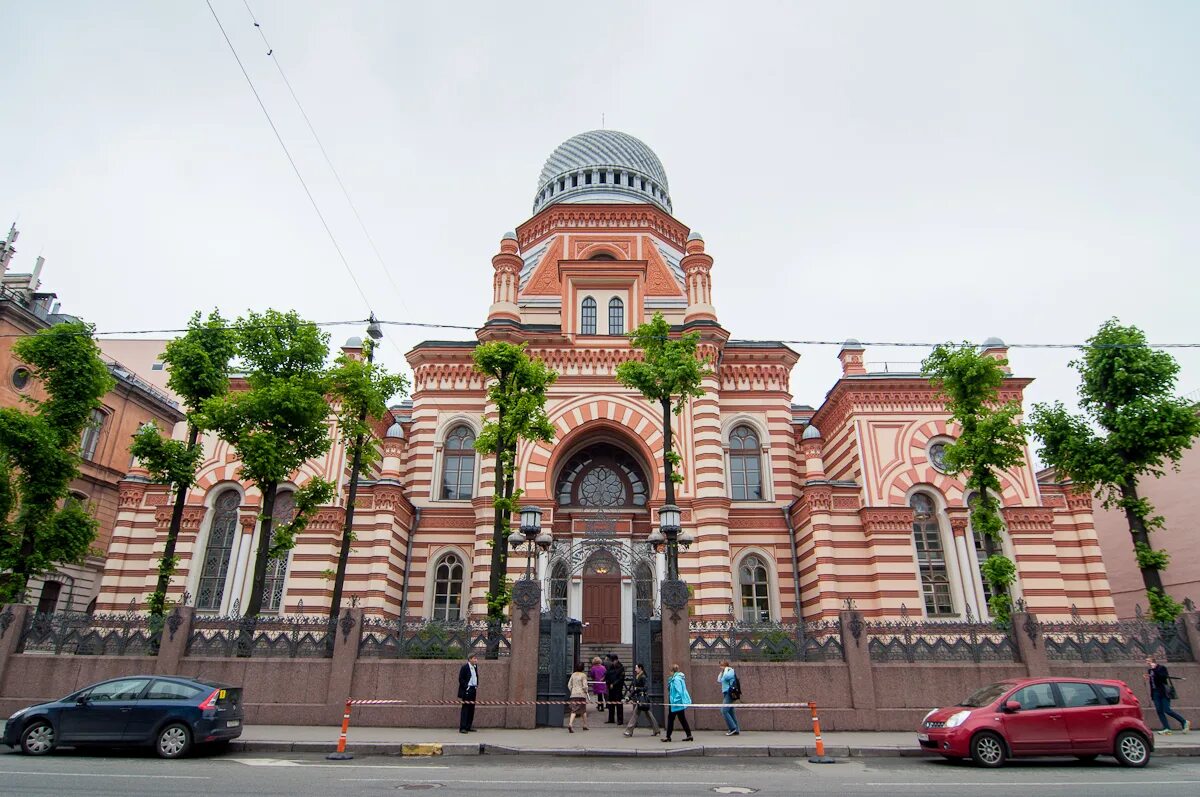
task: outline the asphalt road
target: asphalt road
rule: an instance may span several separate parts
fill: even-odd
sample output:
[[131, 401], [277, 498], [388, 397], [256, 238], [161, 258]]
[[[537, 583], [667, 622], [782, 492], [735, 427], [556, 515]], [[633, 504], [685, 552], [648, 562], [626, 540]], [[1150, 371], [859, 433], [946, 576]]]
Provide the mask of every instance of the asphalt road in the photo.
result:
[[223, 754], [163, 762], [144, 752], [60, 752], [44, 759], [10, 754], [0, 754], [0, 795], [76, 795], [126, 797], [210, 794], [356, 797], [415, 792], [443, 795], [609, 795], [814, 794], [854, 797], [861, 795], [996, 795], [1113, 797], [1200, 794], [1200, 759], [1160, 758], [1144, 770], [1127, 770], [1103, 759], [1092, 764], [1058, 761], [1017, 762], [997, 772], [930, 759], [848, 759], [832, 765], [814, 765], [802, 759], [625, 759], [487, 756], [420, 759], [366, 757], [347, 762], [329, 762], [317, 755], [294, 755], [285, 759], [256, 754]]

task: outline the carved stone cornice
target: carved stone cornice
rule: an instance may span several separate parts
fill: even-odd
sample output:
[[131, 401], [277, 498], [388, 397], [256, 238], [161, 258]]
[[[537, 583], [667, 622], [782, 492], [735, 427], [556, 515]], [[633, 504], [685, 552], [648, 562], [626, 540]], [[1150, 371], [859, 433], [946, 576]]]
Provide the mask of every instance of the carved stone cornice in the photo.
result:
[[200, 505], [195, 506], [185, 506], [181, 521], [181, 531], [190, 532], [198, 532], [205, 516], [207, 512], [207, 507]]
[[146, 483], [132, 482], [121, 482], [119, 490], [119, 508], [136, 508], [141, 506], [147, 487]]
[[744, 390], [785, 392], [789, 391], [790, 369], [782, 365], [763, 363], [758, 364], [740, 363], [722, 363], [719, 372], [722, 390]]
[[435, 390], [481, 391], [486, 390], [486, 378], [475, 370], [473, 364], [468, 362], [428, 362], [414, 367], [414, 391]]
[[1073, 512], [1086, 511], [1091, 511], [1093, 504], [1093, 498], [1090, 492], [1083, 490], [1069, 489], [1065, 492], [1067, 509]]
[[1010, 534], [1052, 534], [1053, 518], [1053, 511], [1046, 507], [1009, 506], [1001, 509], [1005, 524]]
[[955, 507], [946, 509], [946, 511], [954, 537], [962, 537], [966, 535], [966, 531], [969, 524], [969, 512], [966, 508], [960, 507]]
[[549, 206], [516, 229], [521, 250], [526, 250], [543, 238], [560, 231], [586, 230], [590, 231], [609, 230], [653, 232], [682, 251], [690, 230], [662, 211], [650, 206], [561, 204]]
[[908, 507], [864, 507], [859, 510], [859, 518], [862, 523], [865, 534], [869, 537], [877, 535], [910, 535], [914, 532], [912, 527], [914, 515], [913, 510]]
[[394, 512], [403, 506], [404, 499], [402, 489], [398, 487], [377, 485], [373, 488], [374, 502], [374, 509], [378, 511], [389, 511]]
[[339, 507], [324, 506], [319, 508], [307, 524], [306, 531], [330, 533], [340, 533], [345, 527], [345, 508]]
[[832, 507], [832, 486], [819, 484], [804, 486], [802, 495], [801, 503], [811, 514], [820, 513], [828, 513]]

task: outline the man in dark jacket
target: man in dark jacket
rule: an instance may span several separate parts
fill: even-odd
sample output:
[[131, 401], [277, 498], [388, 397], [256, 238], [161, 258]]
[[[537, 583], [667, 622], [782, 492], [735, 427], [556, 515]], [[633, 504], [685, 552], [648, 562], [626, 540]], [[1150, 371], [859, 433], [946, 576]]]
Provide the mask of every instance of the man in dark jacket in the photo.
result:
[[623, 712], [624, 704], [623, 700], [625, 683], [625, 670], [616, 654], [610, 654], [605, 677], [607, 689], [608, 711], [608, 718], [606, 722], [624, 725], [624, 717]]
[[460, 723], [459, 732], [464, 734], [476, 730], [472, 727], [474, 716], [478, 682], [477, 655], [471, 654], [461, 668], [459, 674], [458, 699], [463, 701], [460, 711]]

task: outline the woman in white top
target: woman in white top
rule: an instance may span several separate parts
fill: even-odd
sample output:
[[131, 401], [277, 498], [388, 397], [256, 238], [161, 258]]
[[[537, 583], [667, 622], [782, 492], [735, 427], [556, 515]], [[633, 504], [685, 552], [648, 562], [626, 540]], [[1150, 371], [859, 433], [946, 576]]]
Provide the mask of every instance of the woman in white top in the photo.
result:
[[569, 733], [574, 733], [573, 724], [577, 715], [582, 716], [583, 723], [582, 730], [588, 730], [587, 709], [588, 681], [583, 662], [577, 664], [575, 670], [569, 678], [567, 684], [569, 696], [569, 710], [570, 714], [567, 727]]

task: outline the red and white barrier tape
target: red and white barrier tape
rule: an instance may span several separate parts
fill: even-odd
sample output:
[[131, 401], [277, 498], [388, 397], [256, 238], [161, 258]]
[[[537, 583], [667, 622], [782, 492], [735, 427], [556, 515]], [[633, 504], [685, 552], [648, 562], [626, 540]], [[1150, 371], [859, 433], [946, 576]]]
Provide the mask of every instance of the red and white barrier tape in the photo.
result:
[[[387, 705], [399, 705], [409, 708], [436, 708], [463, 705], [463, 700], [430, 700], [419, 702], [412, 702], [400, 699], [352, 699], [347, 702], [352, 705], [378, 706]], [[784, 709], [811, 708], [812, 704], [807, 702], [763, 703], [751, 703], [739, 701], [731, 704], [717, 703], [691, 703], [685, 708], [727, 708]], [[553, 700], [510, 701], [488, 700], [472, 701], [475, 706], [516, 706], [545, 705], [562, 706], [569, 703], [569, 699]], [[626, 706], [633, 702], [625, 701]], [[665, 706], [670, 704], [661, 703]]]

